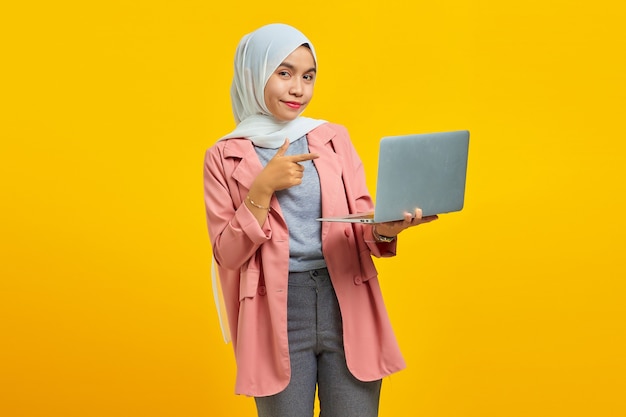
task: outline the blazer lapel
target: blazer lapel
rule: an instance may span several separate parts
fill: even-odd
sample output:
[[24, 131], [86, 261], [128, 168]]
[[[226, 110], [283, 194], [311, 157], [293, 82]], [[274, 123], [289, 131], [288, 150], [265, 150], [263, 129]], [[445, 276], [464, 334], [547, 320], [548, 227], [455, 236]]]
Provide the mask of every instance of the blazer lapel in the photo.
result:
[[[308, 133], [309, 152], [316, 153], [320, 156], [313, 161], [317, 169], [320, 180], [322, 208], [322, 216], [327, 217], [347, 214], [346, 209], [346, 200], [342, 176], [342, 169], [343, 163], [341, 155], [335, 153], [332, 143], [332, 139], [335, 135], [335, 131], [325, 125], [323, 125]], [[322, 239], [326, 236], [330, 227], [330, 223], [323, 221], [322, 228]]]
[[263, 168], [260, 162], [252, 144], [248, 139], [230, 139], [224, 148], [224, 157], [227, 158], [239, 159], [240, 160], [232, 172], [232, 178], [239, 183], [241, 187], [249, 190], [254, 180]]

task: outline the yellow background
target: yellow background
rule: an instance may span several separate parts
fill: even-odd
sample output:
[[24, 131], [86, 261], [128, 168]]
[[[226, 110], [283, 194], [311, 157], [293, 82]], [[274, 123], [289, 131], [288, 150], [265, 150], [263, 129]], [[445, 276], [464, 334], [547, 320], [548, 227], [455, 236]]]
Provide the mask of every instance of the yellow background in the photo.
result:
[[4, 2], [0, 9], [0, 239], [0, 416], [64, 416], [255, 416], [253, 399], [234, 395], [234, 361], [230, 345], [222, 343], [210, 288], [210, 253], [202, 196], [202, 152], [233, 127], [229, 93], [234, 49], [241, 36], [263, 24], [278, 21], [296, 25], [312, 39], [319, 54], [319, 75], [315, 99], [305, 114], [346, 124], [364, 161], [373, 193], [377, 142], [380, 136], [468, 128], [472, 134], [465, 210], [403, 234], [396, 259], [377, 261], [390, 313], [409, 368], [384, 380], [380, 416], [477, 417], [609, 417], [626, 415], [625, 188], [626, 13], [612, 1], [425, 1], [421, 0], [284, 2], [134, 1], [59, 1]]

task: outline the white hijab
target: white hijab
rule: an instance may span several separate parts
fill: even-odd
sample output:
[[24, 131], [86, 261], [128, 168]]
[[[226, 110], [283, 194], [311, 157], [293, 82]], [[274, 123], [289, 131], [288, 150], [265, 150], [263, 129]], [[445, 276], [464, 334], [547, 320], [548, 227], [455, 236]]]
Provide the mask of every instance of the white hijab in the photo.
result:
[[326, 121], [300, 117], [288, 122], [278, 121], [272, 116], [265, 103], [264, 94], [265, 85], [272, 74], [281, 63], [296, 49], [304, 44], [308, 44], [317, 66], [317, 60], [312, 43], [298, 30], [288, 25], [282, 24], [270, 24], [260, 28], [253, 32], [244, 36], [237, 47], [234, 65], [234, 74], [231, 91], [232, 108], [237, 125], [236, 129], [219, 140], [242, 137], [250, 139], [256, 146], [267, 148], [279, 148], [288, 137], [291, 143]]

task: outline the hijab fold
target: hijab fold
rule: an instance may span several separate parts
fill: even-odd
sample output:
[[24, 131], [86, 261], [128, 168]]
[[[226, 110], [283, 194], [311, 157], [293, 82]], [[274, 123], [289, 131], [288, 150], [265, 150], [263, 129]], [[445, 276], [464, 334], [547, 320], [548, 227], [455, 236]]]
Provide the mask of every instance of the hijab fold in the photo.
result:
[[265, 85], [272, 74], [276, 69], [295, 49], [305, 44], [309, 47], [317, 66], [317, 60], [312, 43], [298, 30], [288, 25], [282, 24], [271, 24], [262, 27], [242, 38], [236, 50], [234, 66], [234, 74], [231, 90], [232, 109], [237, 125], [234, 130], [220, 139], [244, 137], [252, 141], [255, 146], [267, 148], [279, 148], [287, 138], [292, 143], [326, 121], [302, 117], [286, 122], [276, 120], [266, 106], [264, 98]]

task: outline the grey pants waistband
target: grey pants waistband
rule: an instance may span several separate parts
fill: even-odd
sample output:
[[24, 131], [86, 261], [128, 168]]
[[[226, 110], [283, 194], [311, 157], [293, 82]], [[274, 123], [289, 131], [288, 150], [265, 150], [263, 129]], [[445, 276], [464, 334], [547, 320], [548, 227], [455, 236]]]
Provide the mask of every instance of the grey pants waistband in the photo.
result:
[[331, 285], [329, 273], [327, 268], [320, 268], [307, 271], [295, 272], [289, 272], [289, 285], [298, 285], [314, 287], [319, 286]]

